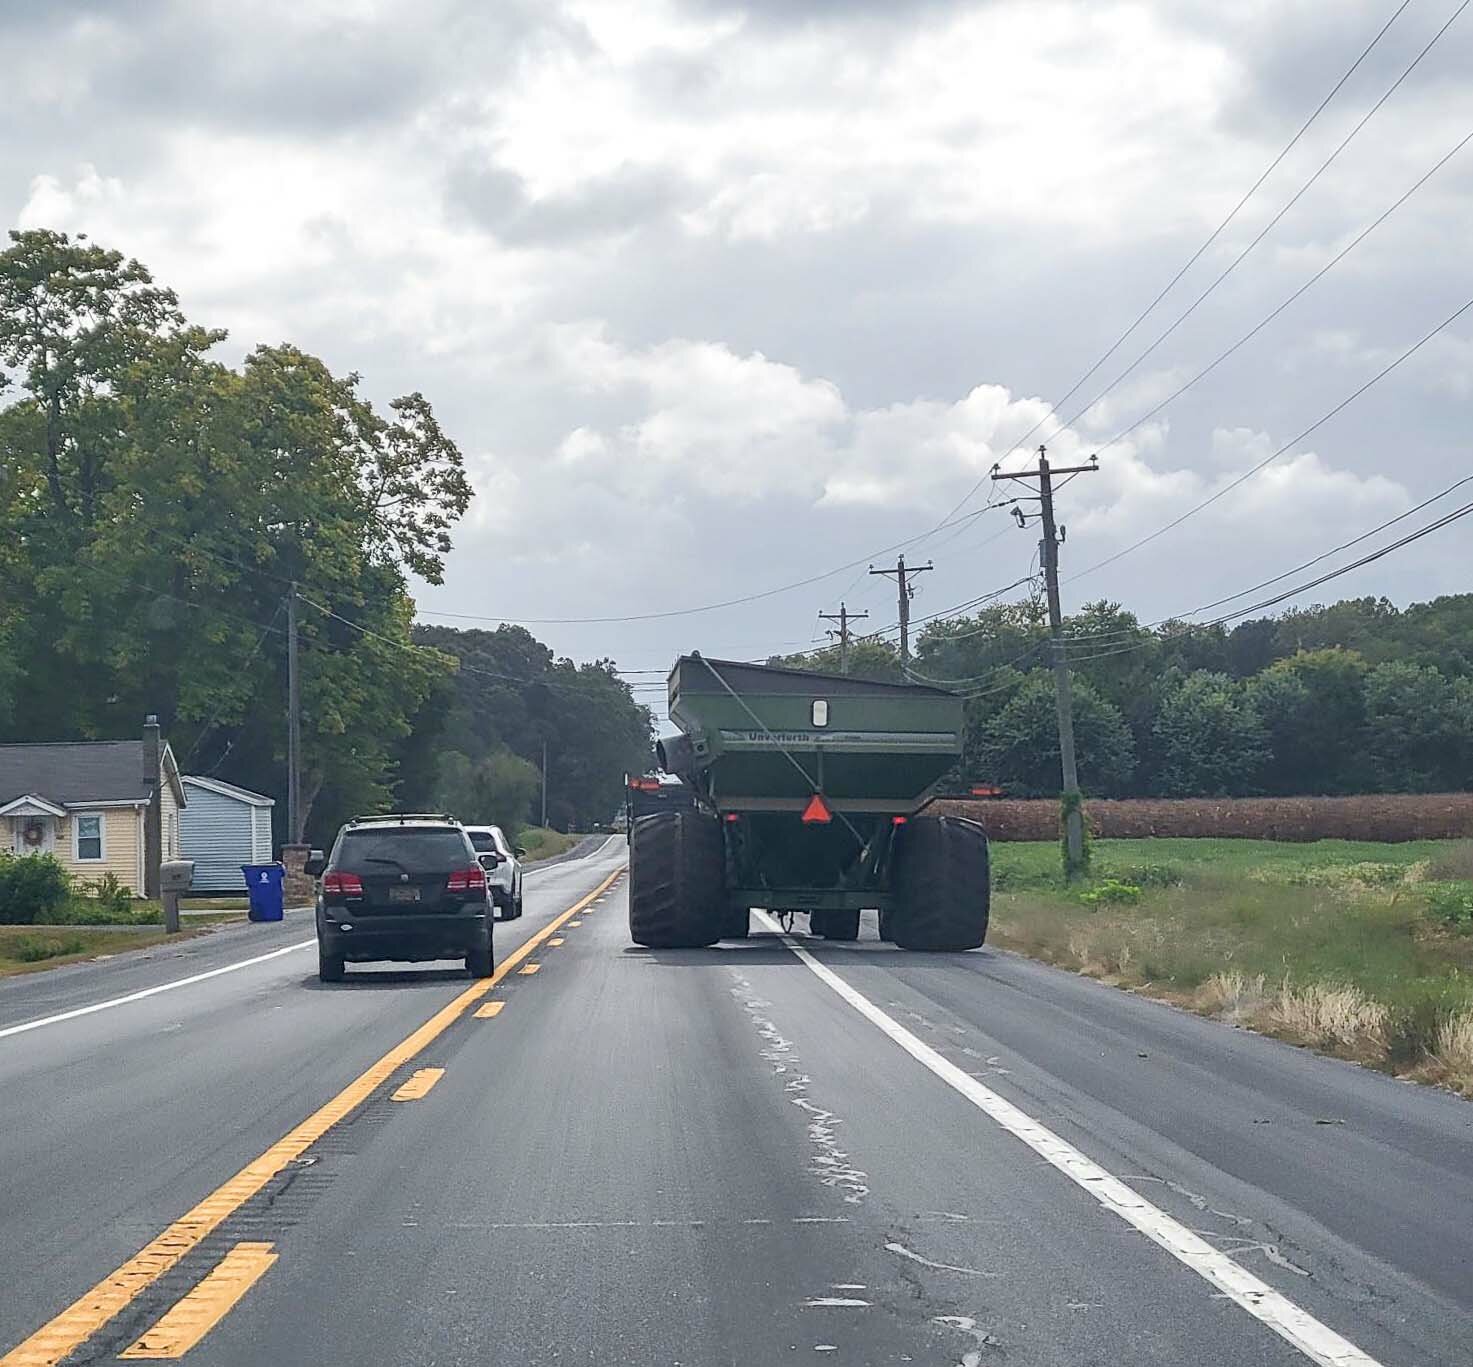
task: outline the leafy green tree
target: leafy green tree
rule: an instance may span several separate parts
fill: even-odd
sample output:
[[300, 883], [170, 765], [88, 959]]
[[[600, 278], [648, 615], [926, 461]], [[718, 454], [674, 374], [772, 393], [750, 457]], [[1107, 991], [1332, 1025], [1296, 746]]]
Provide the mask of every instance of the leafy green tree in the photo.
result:
[[1237, 685], [1227, 675], [1201, 672], [1186, 676], [1162, 698], [1153, 727], [1154, 753], [1158, 766], [1152, 791], [1172, 796], [1245, 794], [1252, 791], [1269, 753], [1264, 725]]
[[936, 620], [926, 624], [916, 640], [913, 663], [918, 677], [945, 680], [959, 680], [991, 685], [993, 672], [1011, 666], [1025, 670], [1046, 659], [1047, 628], [1045, 611], [1041, 603], [1030, 598], [1017, 603], [993, 604], [970, 616]]
[[[643, 773], [651, 764], [652, 726], [649, 710], [638, 704], [611, 660], [578, 665], [553, 653], [521, 626], [504, 625], [492, 631], [423, 626], [414, 629], [416, 641], [453, 657], [461, 666], [426, 709], [441, 714], [440, 734], [475, 762], [503, 746], [540, 769], [546, 741], [549, 820], [567, 829], [609, 819], [621, 801], [625, 773]], [[421, 777], [405, 796], [433, 790]]]
[[[1051, 672], [1038, 670], [1022, 678], [1009, 698], [978, 699], [968, 704], [962, 778], [972, 782], [998, 782], [1013, 794], [1041, 796], [1058, 794], [1061, 783], [1055, 688]], [[1081, 790], [1106, 797], [1127, 791], [1135, 764], [1132, 734], [1119, 710], [1101, 696], [1087, 680], [1077, 680], [1073, 691], [1075, 739]]]
[[1447, 679], [1435, 668], [1404, 662], [1388, 662], [1371, 669], [1365, 679], [1366, 735], [1363, 772], [1367, 787], [1379, 791], [1427, 792], [1465, 790], [1473, 786], [1473, 680]]
[[[897, 648], [887, 640], [862, 639], [853, 642], [850, 648], [848, 673], [853, 677], [882, 682], [903, 682]], [[819, 650], [785, 656], [772, 656], [766, 662], [771, 665], [834, 674], [842, 673], [840, 647], [836, 644]]]
[[1365, 662], [1357, 653], [1337, 647], [1301, 652], [1270, 667], [1253, 681], [1248, 691], [1248, 701], [1264, 725], [1271, 754], [1264, 771], [1267, 790], [1281, 794], [1333, 794], [1355, 790], [1365, 727]]
[[[459, 453], [418, 393], [396, 400], [383, 416], [359, 394], [357, 376], [335, 377], [322, 362], [290, 346], [257, 348], [236, 371], [211, 356], [224, 333], [192, 326], [143, 266], [77, 238], [40, 231], [14, 234], [0, 258], [0, 362], [11, 381], [0, 416], [0, 539], [26, 549], [10, 589], [26, 609], [19, 622], [0, 607], [0, 728], [28, 739], [132, 735], [145, 711], [159, 713], [179, 753], [195, 766], [278, 794], [284, 786], [284, 597], [292, 580], [301, 587], [305, 798], [317, 834], [333, 812], [371, 809], [387, 801], [395, 779], [394, 752], [424, 696], [454, 662], [411, 644], [408, 574], [439, 583], [451, 529], [471, 498]], [[0, 552], [0, 569], [12, 569], [14, 550]]]
[[497, 748], [479, 760], [473, 760], [462, 752], [453, 750], [441, 753], [432, 806], [472, 824], [499, 824], [511, 838], [527, 826], [534, 800], [540, 791], [541, 777], [536, 767], [505, 748]]
[[1258, 618], [1239, 623], [1228, 635], [1227, 652], [1228, 673], [1240, 680], [1256, 675], [1280, 657], [1278, 638], [1279, 624], [1275, 618]]

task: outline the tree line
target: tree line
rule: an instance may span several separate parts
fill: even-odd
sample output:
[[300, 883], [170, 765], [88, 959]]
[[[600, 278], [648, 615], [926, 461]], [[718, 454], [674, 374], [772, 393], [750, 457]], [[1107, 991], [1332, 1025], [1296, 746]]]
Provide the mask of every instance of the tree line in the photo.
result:
[[[1116, 602], [1095, 601], [1064, 621], [1074, 681], [1074, 718], [1081, 787], [1099, 796], [1216, 796], [1458, 791], [1473, 787], [1473, 593], [1398, 608], [1383, 598], [1352, 599], [1242, 622], [1231, 629], [1170, 622], [1148, 627]], [[1059, 787], [1059, 750], [1045, 611], [1031, 600], [928, 623], [918, 639], [909, 677], [967, 693], [965, 748], [958, 783], [997, 783], [1018, 796], [1055, 795]], [[899, 682], [903, 676], [896, 651], [887, 641], [865, 640], [851, 648], [851, 670], [868, 677]], [[780, 659], [797, 667], [836, 670], [836, 650]]]
[[[309, 837], [321, 841], [349, 814], [453, 797], [458, 815], [517, 824], [531, 813], [544, 738], [552, 761], [549, 808], [570, 824], [608, 815], [623, 769], [644, 767], [651, 719], [608, 666], [573, 666], [523, 632], [501, 655], [477, 633], [414, 628], [410, 576], [439, 585], [455, 528], [473, 497], [460, 451], [419, 392], [376, 408], [353, 373], [342, 375], [290, 343], [256, 346], [235, 366], [218, 357], [225, 332], [193, 323], [143, 265], [77, 236], [32, 229], [13, 233], [0, 258], [0, 743], [136, 736], [143, 715], [157, 713], [183, 767], [278, 796], [285, 791], [287, 594], [297, 585], [303, 720], [303, 796]], [[486, 656], [504, 677], [493, 695], [460, 669]], [[526, 724], [484, 717], [483, 707], [527, 716]]]

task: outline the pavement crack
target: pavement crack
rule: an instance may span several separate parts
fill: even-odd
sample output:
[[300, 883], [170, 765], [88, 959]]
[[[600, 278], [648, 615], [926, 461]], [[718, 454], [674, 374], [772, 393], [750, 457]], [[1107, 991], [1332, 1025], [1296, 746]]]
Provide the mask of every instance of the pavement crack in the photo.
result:
[[808, 1094], [812, 1079], [800, 1067], [800, 1060], [791, 1041], [784, 1037], [770, 1018], [763, 1013], [771, 1004], [755, 993], [749, 981], [739, 972], [733, 971], [733, 985], [729, 990], [749, 1017], [765, 1047], [759, 1053], [771, 1067], [774, 1076], [783, 1079], [783, 1090], [788, 1102], [805, 1113], [807, 1136], [811, 1146], [809, 1172], [824, 1185], [842, 1192], [845, 1203], [858, 1205], [869, 1195], [868, 1174], [853, 1164], [848, 1153], [839, 1147], [836, 1128], [844, 1122], [840, 1116], [812, 1101]]
[[885, 1243], [884, 1248], [895, 1256], [907, 1259], [930, 1269], [981, 1278], [995, 1277], [1001, 1274], [933, 1260], [923, 1256], [899, 1242], [893, 1240]]
[[933, 1322], [953, 1329], [970, 1337], [977, 1346], [963, 1354], [957, 1367], [976, 1367], [982, 1360], [984, 1352], [1002, 1347], [1001, 1341], [989, 1332], [981, 1328], [974, 1317], [962, 1315], [933, 1316]]

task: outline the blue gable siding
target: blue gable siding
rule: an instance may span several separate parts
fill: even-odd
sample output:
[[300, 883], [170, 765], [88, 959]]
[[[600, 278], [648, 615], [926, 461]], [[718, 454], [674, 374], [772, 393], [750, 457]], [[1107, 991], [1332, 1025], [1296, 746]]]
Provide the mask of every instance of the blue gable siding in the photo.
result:
[[241, 865], [270, 861], [270, 808], [258, 808], [247, 801], [191, 783], [186, 779], [187, 806], [179, 813], [182, 856], [195, 861], [194, 890], [245, 893]]

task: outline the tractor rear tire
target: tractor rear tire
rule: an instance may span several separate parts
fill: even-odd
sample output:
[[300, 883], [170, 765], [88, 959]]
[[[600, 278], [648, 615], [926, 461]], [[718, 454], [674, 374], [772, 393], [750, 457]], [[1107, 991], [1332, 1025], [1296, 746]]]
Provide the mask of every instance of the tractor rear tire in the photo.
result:
[[979, 824], [959, 817], [927, 816], [913, 818], [898, 833], [893, 876], [899, 904], [887, 918], [886, 928], [900, 947], [910, 950], [956, 952], [980, 947], [985, 940], [990, 908], [989, 850], [985, 831]]
[[721, 938], [728, 916], [724, 885], [725, 859], [722, 827], [717, 817], [695, 808], [649, 814], [636, 820], [630, 834], [629, 925], [633, 942], [653, 949], [707, 947]]
[[746, 939], [750, 937], [751, 923], [751, 912], [749, 908], [730, 908], [721, 932], [721, 939]]

